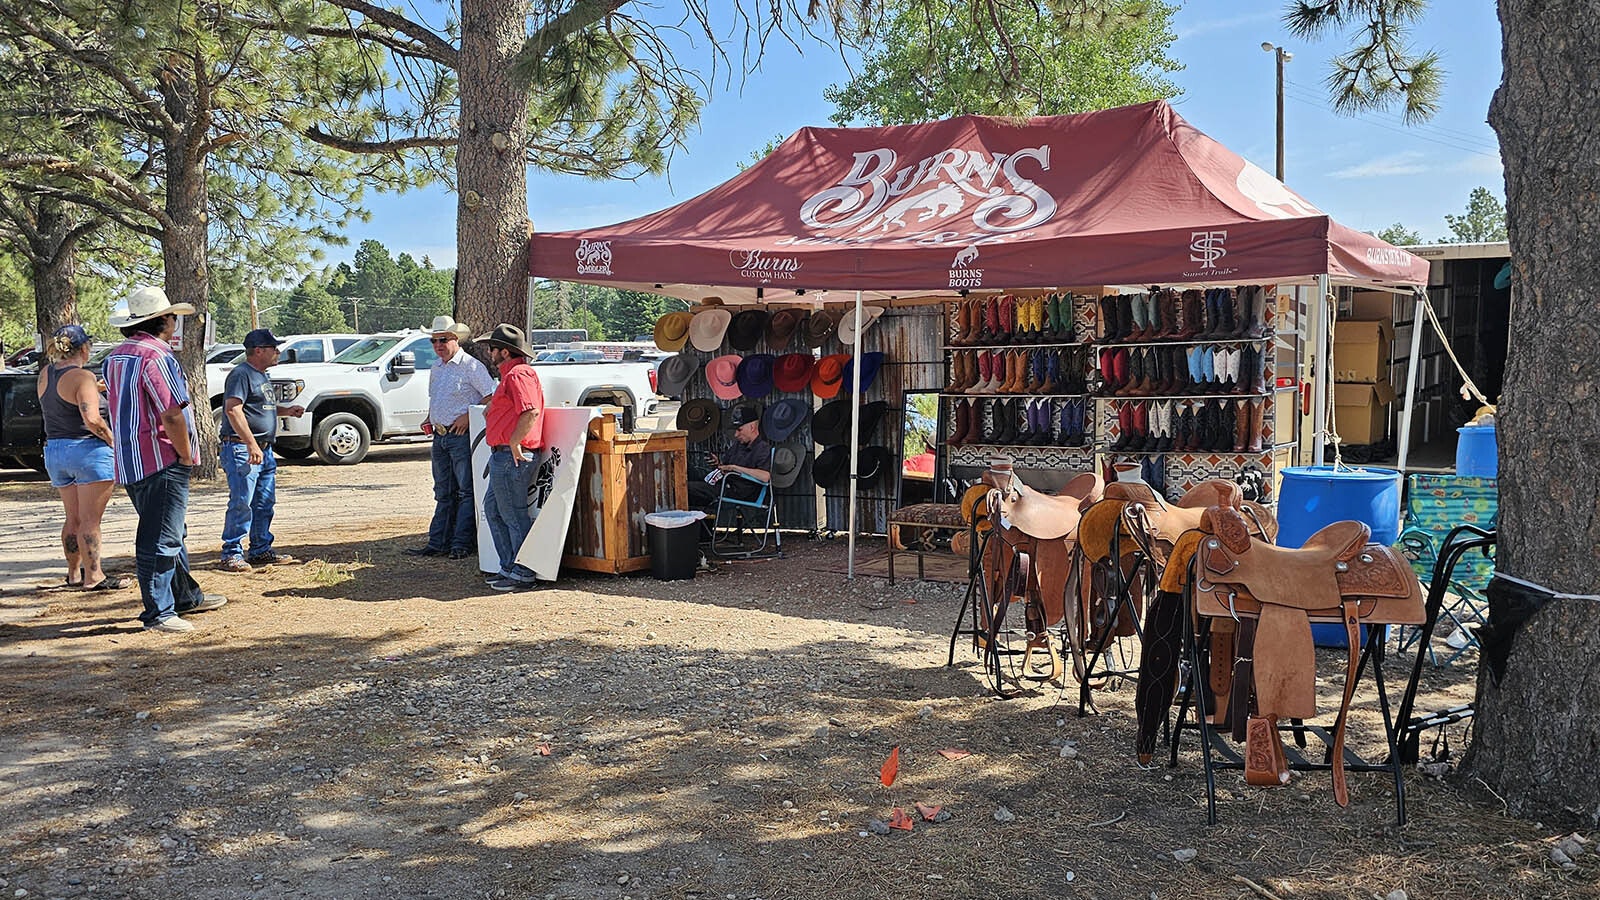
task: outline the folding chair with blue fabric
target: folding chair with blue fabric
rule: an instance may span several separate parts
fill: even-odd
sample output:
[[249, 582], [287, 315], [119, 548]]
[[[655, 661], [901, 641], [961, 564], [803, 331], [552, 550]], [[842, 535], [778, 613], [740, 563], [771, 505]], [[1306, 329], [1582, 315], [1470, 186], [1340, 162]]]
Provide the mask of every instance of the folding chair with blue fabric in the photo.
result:
[[[711, 554], [721, 558], [747, 558], [781, 555], [781, 535], [778, 529], [774, 490], [770, 480], [764, 481], [739, 472], [727, 472], [720, 481], [720, 492], [711, 524]], [[747, 529], [760, 535], [760, 543], [750, 549], [730, 550], [726, 548], [731, 544], [744, 548], [744, 536]], [[753, 484], [757, 489], [753, 497], [740, 497], [728, 492], [731, 485]], [[769, 457], [767, 471], [771, 474], [776, 453], [775, 449]], [[725, 514], [732, 519], [731, 525], [724, 525]], [[747, 516], [755, 518], [754, 522], [747, 522]]]
[[[1406, 511], [1397, 547], [1409, 560], [1429, 592], [1441, 578], [1443, 595], [1437, 615], [1421, 628], [1403, 628], [1398, 638], [1401, 651], [1421, 643], [1435, 667], [1448, 665], [1471, 648], [1477, 646], [1477, 628], [1487, 620], [1486, 590], [1494, 570], [1493, 542], [1483, 542], [1480, 536], [1495, 531], [1498, 508], [1497, 482], [1492, 478], [1470, 476], [1410, 475]], [[1446, 654], [1436, 649], [1432, 627], [1442, 620], [1449, 628], [1444, 639]], [[1464, 541], [1477, 543], [1468, 552], [1459, 552]], [[1450, 565], [1437, 566], [1444, 557]]]

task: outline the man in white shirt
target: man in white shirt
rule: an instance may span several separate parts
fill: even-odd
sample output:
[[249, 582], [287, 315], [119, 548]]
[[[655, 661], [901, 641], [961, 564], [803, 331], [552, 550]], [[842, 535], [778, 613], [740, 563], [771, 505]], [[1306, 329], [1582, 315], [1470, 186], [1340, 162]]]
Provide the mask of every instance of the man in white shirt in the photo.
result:
[[404, 551], [413, 556], [448, 556], [452, 559], [464, 559], [474, 554], [476, 532], [471, 475], [471, 447], [468, 424], [468, 407], [484, 402], [494, 393], [495, 382], [484, 365], [459, 347], [470, 335], [470, 330], [449, 316], [438, 316], [431, 325], [432, 345], [439, 358], [429, 375], [429, 419], [425, 428], [432, 433], [432, 468], [436, 506], [425, 546]]

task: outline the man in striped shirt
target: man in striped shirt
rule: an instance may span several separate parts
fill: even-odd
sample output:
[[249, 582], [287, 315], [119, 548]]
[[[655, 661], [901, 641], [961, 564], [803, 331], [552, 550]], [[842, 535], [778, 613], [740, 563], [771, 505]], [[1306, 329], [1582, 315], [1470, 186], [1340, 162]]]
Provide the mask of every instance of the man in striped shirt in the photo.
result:
[[176, 328], [178, 316], [195, 313], [192, 304], [172, 304], [160, 287], [142, 287], [128, 297], [128, 313], [109, 320], [128, 338], [105, 358], [102, 372], [107, 384], [116, 481], [124, 485], [138, 515], [135, 543], [136, 570], [144, 607], [139, 619], [148, 631], [187, 632], [195, 628], [179, 614], [214, 609], [228, 602], [223, 597], [204, 594], [191, 575], [185, 544], [190, 469], [198, 460], [189, 390], [181, 368], [168, 343]]

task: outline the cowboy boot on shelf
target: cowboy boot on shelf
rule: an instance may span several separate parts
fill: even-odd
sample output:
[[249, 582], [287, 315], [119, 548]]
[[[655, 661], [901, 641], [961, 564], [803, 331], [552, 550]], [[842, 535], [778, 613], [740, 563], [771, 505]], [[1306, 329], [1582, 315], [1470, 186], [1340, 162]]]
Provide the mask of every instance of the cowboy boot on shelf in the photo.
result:
[[1033, 299], [1033, 323], [1032, 338], [1035, 343], [1042, 343], [1050, 340], [1049, 333], [1049, 296], [1038, 296]]
[[969, 345], [977, 345], [985, 342], [988, 329], [985, 319], [988, 305], [984, 298], [974, 297], [964, 301], [967, 308], [967, 329], [964, 333], [963, 343]]
[[1249, 452], [1258, 453], [1263, 451], [1264, 413], [1266, 402], [1265, 398], [1258, 398], [1248, 401], [1249, 411], [1248, 441], [1245, 449]]
[[1163, 452], [1171, 449], [1171, 417], [1172, 401], [1157, 401], [1152, 404], [1151, 418], [1152, 422], [1152, 438], [1148, 443], [1147, 449], [1152, 451]]
[[1037, 424], [1034, 445], [1039, 446], [1048, 446], [1054, 444], [1054, 437], [1052, 433], [1052, 401], [1046, 398], [1038, 401], [1036, 417]]
[[1191, 384], [1188, 363], [1187, 347], [1172, 345], [1168, 347], [1171, 378], [1169, 395], [1176, 396], [1182, 396], [1189, 393]]
[[1223, 325], [1219, 332], [1219, 339], [1232, 339], [1237, 337], [1239, 329], [1236, 307], [1236, 298], [1234, 289], [1230, 288], [1220, 289], [1220, 304], [1223, 321]]
[[1265, 370], [1265, 356], [1262, 351], [1254, 347], [1248, 347], [1246, 359], [1241, 362], [1242, 371], [1241, 375], [1246, 393], [1259, 395], [1267, 393]]
[[1149, 324], [1146, 334], [1146, 341], [1156, 341], [1165, 340], [1165, 334], [1169, 321], [1165, 318], [1164, 299], [1164, 290], [1152, 286], [1146, 302], [1147, 316]]
[[1216, 369], [1218, 347], [1208, 345], [1201, 348], [1200, 360], [1203, 379], [1203, 393], [1210, 394], [1215, 394], [1219, 392], [1220, 384], [1220, 376]]
[[1024, 337], [1021, 332], [1021, 320], [1024, 310], [1025, 301], [1013, 295], [1006, 295], [1006, 301], [1003, 305], [1005, 320], [1004, 324], [1006, 333], [1004, 342], [1010, 344], [1024, 343]]
[[1014, 401], [1021, 404], [1021, 411], [1023, 423], [1014, 436], [1008, 443], [1016, 445], [1028, 445], [1033, 437], [1034, 415], [1033, 405], [1031, 401]]
[[950, 406], [953, 425], [948, 441], [949, 446], [959, 446], [967, 442], [970, 425], [969, 401], [954, 401]]
[[1182, 324], [1179, 314], [1179, 291], [1169, 288], [1162, 291], [1163, 318], [1165, 323], [1162, 339], [1167, 340], [1179, 339], [1182, 329]]
[[1211, 400], [1195, 402], [1194, 407], [1195, 416], [1194, 420], [1193, 449], [1199, 452], [1211, 452], [1213, 438], [1210, 406]]
[[1160, 388], [1159, 373], [1157, 361], [1159, 357], [1158, 348], [1148, 347], [1142, 349], [1143, 369], [1142, 396], [1152, 396], [1161, 394]]
[[983, 401], [982, 406], [974, 411], [975, 423], [978, 427], [978, 439], [974, 443], [988, 445], [996, 443], [1002, 419], [1002, 412], [1000, 408], [1001, 401]]
[[965, 407], [963, 411], [966, 421], [966, 428], [962, 445], [981, 443], [983, 439], [983, 410], [982, 401], [970, 400], [962, 401]]
[[1050, 342], [1058, 342], [1062, 340], [1061, 334], [1059, 310], [1059, 294], [1052, 293], [1046, 298], [1045, 315], [1046, 324], [1045, 329], [1046, 340]]
[[1234, 406], [1234, 416], [1235, 422], [1233, 448], [1233, 452], [1244, 452], [1248, 446], [1249, 442], [1250, 412], [1248, 401], [1229, 400]]
[[1129, 342], [1135, 325], [1133, 320], [1132, 301], [1132, 295], [1120, 294], [1117, 298], [1117, 307], [1118, 331], [1115, 339], [1120, 342]]
[[1231, 347], [1224, 346], [1218, 348], [1216, 352], [1216, 362], [1218, 393], [1225, 394], [1233, 394], [1237, 386], [1237, 380], [1236, 373], [1238, 361], [1238, 351]]
[[1201, 292], [1194, 290], [1186, 290], [1181, 293], [1177, 300], [1176, 328], [1174, 338], [1181, 341], [1192, 339], [1198, 330], [1193, 325]]
[[1269, 291], [1269, 286], [1255, 286], [1255, 291], [1251, 314], [1244, 330], [1243, 335], [1246, 339], [1257, 340], [1267, 337], [1270, 332], [1267, 323], [1268, 304], [1276, 302], [1275, 291]]
[[1115, 303], [1115, 297], [1101, 296], [1098, 302], [1098, 311], [1099, 309], [1097, 340], [1103, 343], [1113, 342], [1116, 328]]
[[964, 353], [958, 351], [951, 354], [950, 379], [944, 391], [948, 394], [957, 394], [962, 392], [965, 373]]
[[1023, 383], [1023, 392], [1029, 394], [1038, 394], [1043, 393], [1042, 388], [1043, 377], [1042, 355], [1036, 350], [1024, 351], [1024, 358], [1026, 362], [1026, 377]]
[[1031, 320], [1032, 303], [1031, 298], [1023, 297], [1015, 297], [1014, 302], [1015, 317], [1013, 323], [1013, 337], [1011, 343], [1016, 344], [1031, 343]]
[[1129, 446], [1128, 450], [1142, 452], [1148, 450], [1151, 437], [1150, 430], [1150, 404], [1142, 402], [1136, 404], [1133, 413], [1133, 423], [1136, 436]]
[[1041, 370], [1042, 374], [1040, 391], [1047, 394], [1058, 393], [1061, 389], [1060, 382], [1059, 357], [1054, 351], [1048, 350], [1038, 351], [1041, 359]]
[[947, 324], [948, 346], [957, 346], [963, 344], [963, 338], [968, 324], [967, 311], [964, 301], [957, 301], [950, 307]]
[[1026, 351], [1014, 350], [1008, 351], [1009, 359], [1008, 364], [1012, 376], [1003, 392], [1017, 394], [1025, 392], [1027, 373], [1027, 358]]
[[1207, 400], [1211, 442], [1207, 449], [1213, 452], [1225, 452], [1231, 449], [1232, 440], [1233, 422], [1231, 418], [1225, 418], [1226, 410], [1221, 400], [1214, 398]]
[[1171, 379], [1171, 371], [1169, 363], [1169, 347], [1163, 346], [1158, 346], [1150, 350], [1154, 365], [1154, 372], [1152, 382], [1152, 395], [1159, 396], [1169, 396], [1172, 390]]
[[995, 343], [995, 335], [998, 330], [998, 304], [996, 298], [978, 299], [978, 329], [974, 343], [985, 345], [991, 345]]
[[1019, 441], [1020, 436], [1019, 421], [1022, 411], [1022, 400], [1013, 399], [1005, 402], [1004, 421], [1004, 432], [1000, 439], [1000, 443], [1010, 445], [1016, 445]]
[[1199, 360], [1201, 347], [1197, 346], [1184, 347], [1186, 363], [1186, 381], [1184, 393], [1190, 395], [1198, 393], [1203, 382], [1203, 374]]
[[1119, 452], [1125, 449], [1131, 439], [1132, 427], [1132, 421], [1131, 404], [1124, 402], [1120, 402], [1115, 405], [1115, 413], [1118, 429], [1118, 438], [1106, 448], [1111, 452]]
[[1068, 400], [1062, 403], [1058, 414], [1053, 414], [1058, 428], [1055, 445], [1059, 447], [1071, 447], [1071, 407], [1072, 401]]
[[1004, 353], [994, 351], [983, 351], [980, 357], [980, 373], [981, 379], [974, 392], [986, 394], [994, 394], [998, 393], [1005, 376], [1004, 361]]
[[1246, 337], [1259, 289], [1259, 286], [1249, 285], [1237, 288], [1237, 314], [1233, 336], [1236, 339], [1242, 339]]
[[1124, 397], [1134, 396], [1139, 393], [1143, 372], [1142, 355], [1139, 348], [1118, 349], [1118, 359], [1126, 359], [1126, 378], [1121, 378], [1116, 395]]
[[1143, 295], [1139, 294], [1127, 295], [1132, 326], [1126, 335], [1124, 339], [1130, 342], [1144, 341], [1149, 324]]

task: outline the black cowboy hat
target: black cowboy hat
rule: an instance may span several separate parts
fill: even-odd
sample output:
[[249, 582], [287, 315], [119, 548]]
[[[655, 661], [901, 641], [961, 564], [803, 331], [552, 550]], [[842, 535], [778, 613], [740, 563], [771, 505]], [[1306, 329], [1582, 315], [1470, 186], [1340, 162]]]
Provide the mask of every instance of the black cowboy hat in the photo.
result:
[[894, 468], [894, 456], [885, 446], [875, 445], [861, 448], [858, 455], [857, 466], [855, 477], [859, 488], [867, 488], [881, 481]]
[[702, 398], [685, 401], [679, 408], [676, 421], [677, 428], [688, 432], [688, 441], [693, 442], [702, 442], [716, 434], [720, 427], [721, 419], [721, 411], [713, 400]]
[[733, 316], [727, 331], [727, 340], [732, 348], [742, 351], [752, 351], [764, 334], [768, 318], [767, 312], [763, 309], [748, 309], [739, 312]]
[[658, 380], [658, 390], [662, 395], [671, 397], [681, 395], [700, 369], [700, 361], [690, 353], [684, 352], [667, 358], [660, 363], [657, 370]]
[[[846, 445], [825, 448], [813, 461], [812, 468], [815, 483], [827, 489], [838, 489], [845, 486], [849, 467], [850, 448]], [[857, 459], [856, 480], [858, 487], [871, 487], [893, 469], [894, 457], [887, 448], [880, 446], [870, 446], [859, 449]]]
[[835, 334], [842, 310], [838, 309], [817, 309], [811, 314], [806, 323], [805, 333], [807, 346], [814, 349], [820, 347]]
[[493, 346], [499, 346], [517, 353], [526, 358], [532, 358], [535, 354], [534, 350], [521, 329], [509, 324], [501, 324], [496, 326], [489, 335], [479, 339], [480, 342]]
[[841, 485], [849, 464], [848, 447], [834, 446], [825, 449], [814, 458], [812, 465], [813, 479], [816, 484], [826, 489], [836, 488]]
[[[847, 399], [836, 399], [825, 404], [814, 413], [812, 431], [814, 441], [824, 446], [848, 444], [850, 431], [850, 413], [853, 403]], [[885, 401], [874, 401], [861, 406], [860, 421], [860, 436], [864, 440], [874, 433], [888, 406]]]

